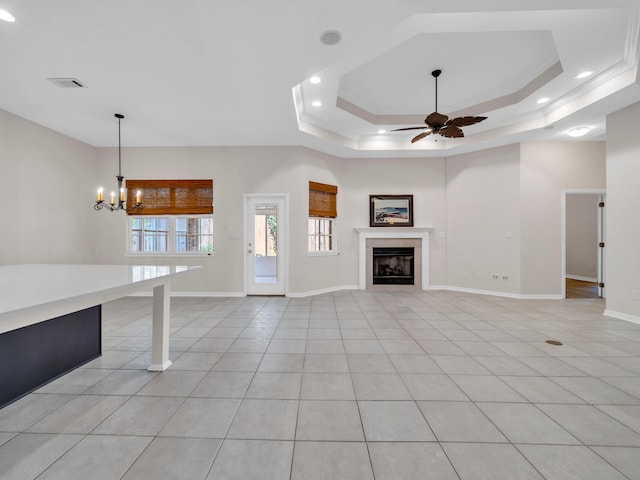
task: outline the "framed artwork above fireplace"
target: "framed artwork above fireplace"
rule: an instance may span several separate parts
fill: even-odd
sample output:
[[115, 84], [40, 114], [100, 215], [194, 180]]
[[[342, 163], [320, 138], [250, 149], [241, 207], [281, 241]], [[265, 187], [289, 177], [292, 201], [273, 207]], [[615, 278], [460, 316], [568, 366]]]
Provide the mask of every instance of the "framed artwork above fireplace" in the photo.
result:
[[413, 227], [413, 195], [370, 195], [370, 227]]

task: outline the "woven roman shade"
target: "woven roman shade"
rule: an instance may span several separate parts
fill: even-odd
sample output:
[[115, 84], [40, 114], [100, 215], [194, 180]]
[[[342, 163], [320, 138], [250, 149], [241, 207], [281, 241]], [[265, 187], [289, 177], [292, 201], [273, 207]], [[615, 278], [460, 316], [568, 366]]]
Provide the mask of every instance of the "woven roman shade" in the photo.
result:
[[130, 211], [128, 215], [183, 215], [212, 214], [214, 210], [213, 205], [213, 180], [126, 180], [127, 194], [127, 207], [135, 205], [137, 191], [141, 191], [142, 195], [141, 201], [144, 208], [141, 212]]
[[337, 216], [336, 200], [339, 187], [330, 185], [309, 181], [309, 216], [318, 217], [323, 217], [336, 218]]

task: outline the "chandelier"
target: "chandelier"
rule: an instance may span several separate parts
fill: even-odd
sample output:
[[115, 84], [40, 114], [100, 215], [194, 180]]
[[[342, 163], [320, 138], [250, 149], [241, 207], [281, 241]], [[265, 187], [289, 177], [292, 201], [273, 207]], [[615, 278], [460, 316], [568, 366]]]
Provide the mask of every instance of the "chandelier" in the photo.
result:
[[124, 177], [121, 172], [121, 134], [120, 123], [124, 116], [124, 115], [117, 113], [114, 115], [118, 120], [118, 175], [116, 176], [118, 183], [119, 200], [116, 205], [116, 194], [112, 190], [110, 197], [110, 202], [106, 203], [104, 200], [104, 195], [102, 186], [98, 191], [97, 198], [93, 208], [96, 210], [106, 209], [110, 211], [117, 211], [121, 210], [127, 212], [134, 210], [137, 212], [143, 211], [143, 206], [141, 202], [141, 192], [137, 191], [134, 205], [126, 209], [126, 193], [123, 184]]

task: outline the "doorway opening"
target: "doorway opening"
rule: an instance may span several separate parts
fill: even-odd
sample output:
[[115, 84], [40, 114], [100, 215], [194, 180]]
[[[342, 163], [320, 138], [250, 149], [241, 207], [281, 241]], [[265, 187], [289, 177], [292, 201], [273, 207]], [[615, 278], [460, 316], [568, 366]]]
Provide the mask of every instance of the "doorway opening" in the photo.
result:
[[562, 212], [563, 216], [562, 275], [563, 298], [603, 298], [605, 285], [605, 224], [604, 220], [605, 210], [605, 195], [604, 190], [567, 190], [563, 192]]
[[284, 195], [270, 195], [244, 194], [245, 253], [244, 271], [245, 279], [245, 290], [247, 295], [285, 295], [287, 282], [286, 274], [287, 270], [287, 235], [288, 197]]

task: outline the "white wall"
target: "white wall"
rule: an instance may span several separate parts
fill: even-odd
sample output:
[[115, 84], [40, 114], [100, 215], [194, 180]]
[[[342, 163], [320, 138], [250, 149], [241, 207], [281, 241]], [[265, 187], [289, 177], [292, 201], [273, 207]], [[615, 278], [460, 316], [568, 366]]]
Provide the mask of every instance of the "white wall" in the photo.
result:
[[[397, 194], [410, 193], [414, 195], [414, 222], [416, 226], [434, 226], [443, 231], [445, 222], [444, 166], [443, 159], [339, 159], [298, 147], [214, 147], [186, 148], [123, 148], [123, 174], [130, 179], [213, 178], [215, 214], [214, 229], [215, 255], [191, 257], [125, 257], [126, 219], [124, 215], [108, 215], [99, 226], [99, 248], [97, 252], [99, 263], [135, 263], [203, 264], [201, 272], [177, 280], [172, 287], [174, 291], [238, 294], [243, 293], [243, 266], [242, 196], [246, 193], [287, 193], [290, 198], [290, 251], [289, 292], [296, 294], [358, 286], [358, 260], [356, 226], [368, 226], [369, 213], [368, 202], [370, 194]], [[308, 180], [338, 185], [338, 236], [339, 256], [308, 256], [307, 251]], [[116, 149], [99, 149], [99, 177], [108, 192], [115, 181], [113, 174]], [[432, 282], [441, 283], [445, 278], [445, 245], [436, 239], [432, 243]]]
[[[199, 257], [125, 257], [126, 216], [121, 213], [95, 212], [92, 208], [96, 188], [102, 184], [108, 192], [116, 186], [117, 149], [95, 149], [0, 110], [0, 152], [6, 174], [5, 194], [15, 202], [0, 214], [3, 227], [0, 264], [30, 262], [136, 263], [203, 264], [202, 271], [178, 280], [172, 287], [177, 292], [240, 294], [244, 289], [242, 265], [244, 257], [242, 203], [243, 193], [287, 193], [290, 198], [290, 292], [304, 294], [358, 285], [358, 242], [354, 227], [368, 227], [370, 194], [414, 194], [414, 226], [432, 228], [430, 256], [430, 285], [534, 295], [561, 294], [561, 195], [564, 188], [605, 188], [604, 142], [575, 142], [513, 145], [449, 158], [383, 159], [341, 159], [299, 147], [237, 147], [123, 148], [123, 173], [128, 179], [214, 178], [216, 256]], [[627, 218], [635, 218], [625, 205], [628, 198], [635, 202], [634, 163], [640, 146], [634, 143], [635, 133], [626, 131], [625, 119], [640, 115], [634, 109], [612, 116], [611, 122], [620, 123], [613, 132], [612, 188], [623, 191], [613, 198], [614, 211], [609, 222], [622, 253], [636, 252]], [[338, 185], [338, 229], [339, 255], [316, 257], [307, 255], [308, 180]], [[623, 290], [640, 289], [640, 281], [627, 272], [622, 288], [614, 277], [630, 265], [619, 258], [608, 278], [608, 293]], [[492, 280], [492, 274], [508, 274], [509, 280]], [[619, 308], [632, 312], [638, 301]]]
[[369, 196], [387, 194], [413, 194], [414, 227], [434, 227], [430, 239], [430, 285], [446, 285], [446, 241], [440, 235], [446, 232], [446, 206], [445, 164], [444, 159], [335, 159], [332, 163], [332, 169], [342, 189], [339, 218], [341, 232], [341, 266], [343, 278], [353, 285], [358, 285], [358, 237], [354, 227], [369, 227]]
[[562, 197], [564, 189], [605, 189], [605, 142], [551, 142], [549, 143], [523, 143], [520, 147], [521, 220], [522, 228], [521, 262], [522, 274], [521, 292], [525, 295], [540, 295], [561, 296], [563, 283], [562, 246]]
[[621, 317], [631, 317], [636, 321], [640, 321], [640, 300], [632, 298], [634, 291], [640, 290], [640, 181], [640, 137], [637, 132], [640, 121], [640, 102], [607, 116], [607, 186], [606, 217], [606, 262], [607, 266], [606, 279], [607, 311]]
[[0, 223], [2, 231], [0, 238], [0, 265], [27, 263], [89, 263], [93, 257], [92, 220], [95, 214], [93, 209], [96, 149], [4, 111], [0, 110], [0, 156], [3, 176], [2, 189], [5, 204], [0, 211]]
[[576, 193], [566, 195], [566, 277], [582, 280], [597, 281], [598, 250], [598, 236], [599, 194], [582, 194]]
[[[520, 290], [520, 165], [518, 144], [504, 147], [446, 158], [447, 192], [446, 208], [447, 240], [447, 282], [449, 286], [468, 289], [517, 294]], [[503, 275], [509, 277], [505, 281]]]
[[[177, 147], [173, 148], [123, 148], [123, 173], [127, 179], [171, 179], [212, 178], [214, 182], [214, 203], [215, 209], [214, 232], [215, 255], [187, 257], [181, 256], [125, 257], [126, 233], [126, 216], [118, 215], [101, 225], [99, 259], [100, 263], [199, 264], [204, 267], [201, 271], [177, 280], [172, 286], [174, 291], [240, 293], [244, 291], [243, 265], [244, 245], [243, 236], [243, 193], [290, 193], [290, 232], [293, 237], [303, 235], [302, 242], [289, 244], [292, 258], [299, 258], [306, 234], [306, 219], [304, 224], [299, 221], [305, 214], [306, 202], [303, 198], [300, 163], [307, 157], [312, 158], [306, 151], [283, 148], [252, 148]], [[110, 179], [113, 168], [108, 168], [117, 152], [113, 149], [99, 149], [100, 167], [99, 175], [102, 181], [114, 183], [115, 179]]]

